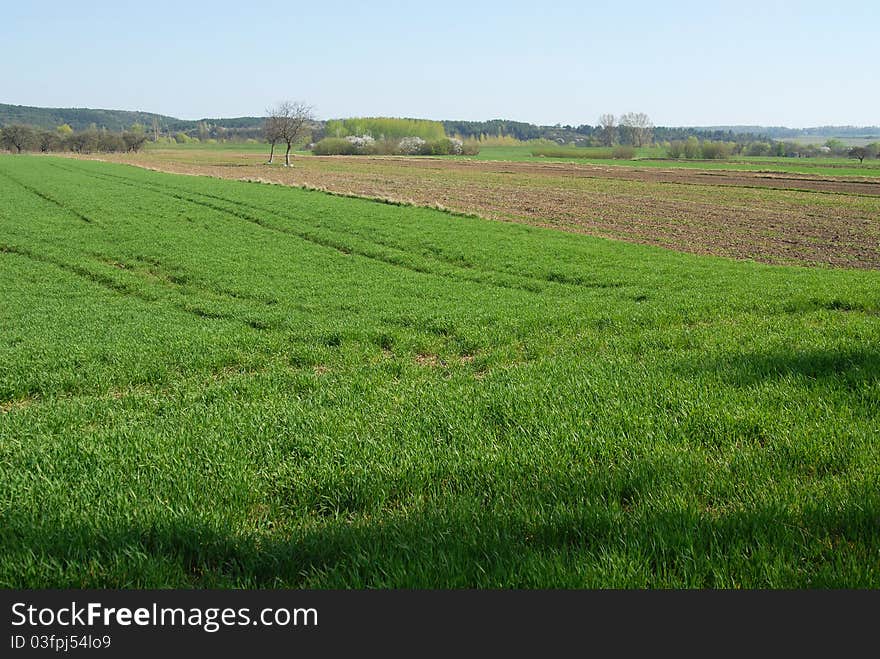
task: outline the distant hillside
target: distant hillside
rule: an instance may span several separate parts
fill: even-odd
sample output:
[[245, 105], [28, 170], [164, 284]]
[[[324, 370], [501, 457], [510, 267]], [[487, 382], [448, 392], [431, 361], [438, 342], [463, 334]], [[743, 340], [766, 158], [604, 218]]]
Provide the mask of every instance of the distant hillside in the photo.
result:
[[[47, 108], [0, 104], [0, 126], [19, 123], [50, 129], [66, 123], [78, 131], [94, 126], [114, 131], [126, 129], [136, 122], [150, 131], [154, 118], [158, 120], [160, 132], [166, 136], [182, 132], [194, 137], [225, 138], [260, 138], [264, 119], [259, 117], [213, 118], [186, 120], [150, 112], [81, 108]], [[880, 127], [826, 126], [797, 129], [775, 126], [743, 126], [655, 127], [653, 138], [658, 141], [676, 140], [694, 136], [704, 139], [749, 141], [770, 139], [822, 143], [830, 137], [840, 138], [852, 144], [878, 140]], [[468, 138], [507, 136], [522, 140], [545, 139], [563, 143], [585, 143], [598, 134], [597, 127], [587, 124], [576, 126], [569, 125], [541, 126], [524, 122], [497, 119], [488, 121], [443, 121], [442, 125], [448, 135], [458, 135]], [[323, 133], [319, 122], [316, 139]]]
[[215, 132], [219, 129], [236, 133], [260, 131], [264, 119], [257, 117], [249, 117], [191, 120], [185, 120], [149, 112], [82, 108], [45, 108], [4, 104], [0, 104], [0, 126], [12, 124], [26, 124], [36, 127], [50, 129], [62, 124], [67, 124], [77, 131], [86, 129], [93, 125], [97, 128], [118, 131], [125, 129], [136, 123], [143, 125], [148, 129], [153, 125], [154, 118], [158, 120], [161, 132], [166, 133], [185, 132], [196, 136], [201, 131]]
[[[597, 126], [586, 124], [576, 126], [568, 125], [543, 126], [509, 120], [496, 119], [487, 121], [443, 121], [447, 134], [470, 138], [507, 136], [522, 140], [543, 139], [563, 143], [585, 144], [598, 138], [601, 131]], [[738, 140], [747, 141], [764, 140], [769, 139], [765, 133], [760, 132], [760, 127], [745, 127], [739, 131], [717, 128], [687, 127], [670, 127], [656, 126], [653, 130], [653, 138], [657, 141], [663, 141], [683, 139], [693, 136], [703, 139], [734, 141]]]
[[880, 126], [820, 126], [804, 128], [791, 128], [780, 126], [713, 126], [704, 128], [708, 130], [715, 130], [730, 131], [736, 133], [759, 133], [775, 139], [783, 139], [803, 137], [816, 137], [863, 138], [880, 136]]

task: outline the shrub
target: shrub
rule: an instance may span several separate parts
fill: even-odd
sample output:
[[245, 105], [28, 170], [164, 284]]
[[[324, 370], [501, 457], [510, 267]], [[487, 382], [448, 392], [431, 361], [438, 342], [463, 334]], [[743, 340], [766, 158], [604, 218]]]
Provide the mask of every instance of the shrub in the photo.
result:
[[324, 138], [314, 145], [312, 151], [314, 155], [324, 156], [329, 155], [353, 155], [357, 153], [356, 145], [343, 138]]
[[376, 155], [395, 155], [399, 153], [398, 141], [391, 139], [383, 139], [381, 140], [376, 140], [367, 152], [368, 153]]
[[695, 136], [691, 136], [684, 142], [683, 149], [683, 157], [689, 159], [696, 159], [700, 157], [700, 142]]
[[672, 140], [666, 150], [667, 158], [678, 159], [682, 158], [685, 154], [686, 143], [682, 140]]
[[608, 159], [612, 158], [612, 149], [576, 147], [540, 147], [531, 150], [531, 155], [538, 157], [567, 158], [602, 159]]
[[445, 138], [429, 141], [417, 136], [408, 136], [399, 140], [389, 139], [376, 140], [369, 136], [350, 136], [343, 138], [325, 138], [310, 147], [314, 155], [434, 155], [476, 155], [479, 151], [479, 144], [473, 142], [465, 143], [461, 140], [456, 138]]
[[748, 156], [763, 156], [768, 155], [771, 151], [771, 144], [764, 142], [753, 142], [748, 144], [745, 150], [745, 154]]
[[471, 141], [464, 142], [462, 146], [462, 155], [466, 155], [471, 156], [479, 154], [480, 150], [480, 143], [474, 140], [469, 140]]
[[463, 151], [463, 141], [460, 139], [452, 137], [454, 138], [447, 138], [450, 145], [450, 155], [462, 155]]
[[126, 151], [126, 146], [121, 136], [115, 133], [105, 132], [99, 133], [97, 144], [97, 150], [103, 152], [119, 152]]
[[417, 136], [408, 136], [410, 137], [405, 137], [398, 143], [398, 152], [402, 155], [417, 155], [421, 153], [421, 150], [427, 141]]
[[447, 138], [425, 142], [420, 146], [419, 155], [431, 155], [435, 156], [448, 155], [457, 155], [461, 154], [462, 148], [462, 140]]
[[611, 155], [613, 159], [632, 159], [635, 157], [636, 151], [632, 146], [621, 145], [613, 148]]
[[124, 140], [125, 150], [131, 152], [136, 152], [142, 149], [147, 137], [141, 132], [124, 132], [121, 139]]
[[364, 135], [362, 136], [348, 136], [344, 139], [353, 145], [356, 153], [366, 153], [371, 150], [376, 141], [370, 135]]
[[75, 133], [65, 140], [65, 146], [72, 151], [79, 153], [90, 153], [98, 149], [99, 137], [97, 130], [90, 129], [79, 133]]
[[845, 143], [838, 139], [833, 138], [825, 141], [825, 146], [829, 148], [832, 154], [838, 156], [846, 155], [849, 150]]
[[717, 141], [704, 141], [701, 145], [701, 155], [703, 159], [724, 159], [730, 157], [732, 149], [729, 143]]
[[[475, 138], [482, 146], [520, 146], [524, 144], [524, 142], [510, 135], [504, 135], [500, 134], [496, 135], [491, 135], [483, 133]], [[548, 140], [539, 140], [545, 142], [547, 146], [555, 146], [555, 144]]]

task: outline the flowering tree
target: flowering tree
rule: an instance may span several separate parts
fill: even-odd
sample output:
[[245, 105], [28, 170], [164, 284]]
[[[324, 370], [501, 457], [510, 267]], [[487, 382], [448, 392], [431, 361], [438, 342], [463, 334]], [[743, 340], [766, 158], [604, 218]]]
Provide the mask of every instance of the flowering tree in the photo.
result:
[[410, 137], [406, 137], [401, 140], [398, 147], [401, 154], [406, 155], [415, 155], [420, 153], [422, 147], [426, 142], [425, 140], [419, 137], [412, 136]]

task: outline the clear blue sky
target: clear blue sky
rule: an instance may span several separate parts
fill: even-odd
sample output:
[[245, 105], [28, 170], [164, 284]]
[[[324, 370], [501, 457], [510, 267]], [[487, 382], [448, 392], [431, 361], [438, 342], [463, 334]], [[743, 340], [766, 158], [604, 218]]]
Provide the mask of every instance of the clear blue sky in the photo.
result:
[[545, 124], [594, 124], [601, 112], [645, 111], [657, 125], [763, 124], [799, 127], [828, 124], [880, 125], [880, 0], [688, 2], [626, 1], [606, 2], [395, 2], [197, 1], [177, 0], [36, 2], [9, 0], [0, 21], [0, 102], [40, 106], [95, 107], [153, 111], [184, 118], [261, 115], [267, 106], [286, 98], [308, 101], [320, 117], [379, 115], [456, 119], [507, 118]]

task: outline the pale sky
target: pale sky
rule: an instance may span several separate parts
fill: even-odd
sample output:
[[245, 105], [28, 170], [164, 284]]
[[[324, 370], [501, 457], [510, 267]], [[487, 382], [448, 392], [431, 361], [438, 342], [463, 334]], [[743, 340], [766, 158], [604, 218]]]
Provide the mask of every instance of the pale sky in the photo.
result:
[[600, 112], [645, 111], [657, 125], [880, 125], [880, 0], [689, 2], [516, 2], [345, 2], [299, 3], [291, 1], [137, 2], [100, 0], [80, 2], [9, 2], [2, 15], [0, 102], [26, 105], [144, 110], [185, 118], [262, 115], [266, 107], [286, 98], [312, 103], [319, 118], [374, 115], [476, 120], [503, 118], [542, 124], [595, 124]]

